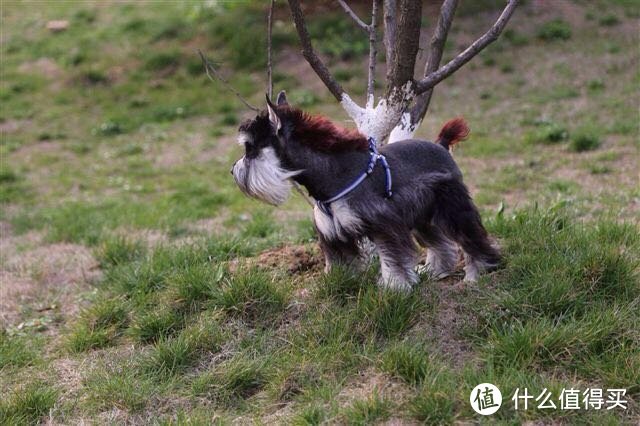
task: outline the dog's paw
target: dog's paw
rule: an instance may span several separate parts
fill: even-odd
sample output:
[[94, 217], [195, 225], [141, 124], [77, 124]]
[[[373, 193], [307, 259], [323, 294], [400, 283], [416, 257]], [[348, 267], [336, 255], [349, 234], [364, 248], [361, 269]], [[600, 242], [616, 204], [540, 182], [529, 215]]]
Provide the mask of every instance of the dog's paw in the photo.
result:
[[415, 269], [416, 272], [421, 275], [427, 275], [430, 279], [435, 280], [440, 280], [448, 277], [454, 274], [455, 271], [451, 270], [435, 270], [432, 266], [428, 264], [418, 265]]

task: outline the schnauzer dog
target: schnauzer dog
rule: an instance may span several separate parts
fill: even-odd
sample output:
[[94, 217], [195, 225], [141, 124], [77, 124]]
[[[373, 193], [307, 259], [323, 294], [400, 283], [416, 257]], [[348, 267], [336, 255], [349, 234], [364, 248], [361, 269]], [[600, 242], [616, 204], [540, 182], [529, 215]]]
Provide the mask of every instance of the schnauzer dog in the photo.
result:
[[424, 267], [433, 277], [442, 278], [452, 273], [458, 260], [458, 245], [463, 249], [465, 281], [476, 281], [480, 273], [495, 269], [500, 261], [500, 254], [489, 238], [449, 149], [454, 144], [468, 136], [468, 127], [461, 118], [448, 121], [440, 132], [437, 143], [412, 139], [386, 145], [376, 150], [375, 143], [356, 131], [340, 128], [324, 117], [311, 115], [288, 105], [285, 94], [280, 92], [275, 106], [267, 96], [267, 110], [240, 125], [238, 141], [245, 147], [245, 155], [233, 165], [231, 172], [238, 186], [245, 194], [273, 205], [280, 205], [288, 198], [293, 180], [305, 187], [317, 203], [313, 213], [315, 226], [328, 271], [334, 264], [350, 264], [360, 258], [360, 242], [367, 237], [375, 244], [381, 263], [381, 286], [407, 291], [418, 281], [416, 241], [429, 250]]

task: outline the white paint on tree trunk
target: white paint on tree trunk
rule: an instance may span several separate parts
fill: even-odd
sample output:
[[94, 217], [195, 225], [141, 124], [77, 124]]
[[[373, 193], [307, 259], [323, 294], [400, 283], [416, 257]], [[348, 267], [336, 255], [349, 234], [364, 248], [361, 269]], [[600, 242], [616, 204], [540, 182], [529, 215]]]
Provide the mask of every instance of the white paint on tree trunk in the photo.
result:
[[367, 95], [366, 109], [372, 109], [374, 108], [375, 98], [373, 94], [368, 94], [370, 95]]
[[421, 120], [416, 123], [411, 123], [411, 114], [408, 112], [403, 113], [399, 123], [394, 127], [390, 134], [388, 143], [392, 143], [413, 138], [416, 130], [418, 129], [420, 125], [422, 120]]
[[380, 144], [382, 145], [396, 125], [397, 125], [408, 105], [415, 95], [412, 89], [411, 82], [407, 82], [404, 86], [394, 90], [401, 91], [398, 95], [392, 94], [388, 99], [384, 98], [380, 100], [375, 108], [369, 106], [371, 101], [369, 99], [366, 108], [362, 108], [351, 99], [348, 94], [344, 93], [340, 102], [343, 108], [354, 121], [359, 131], [367, 136], [372, 137]]

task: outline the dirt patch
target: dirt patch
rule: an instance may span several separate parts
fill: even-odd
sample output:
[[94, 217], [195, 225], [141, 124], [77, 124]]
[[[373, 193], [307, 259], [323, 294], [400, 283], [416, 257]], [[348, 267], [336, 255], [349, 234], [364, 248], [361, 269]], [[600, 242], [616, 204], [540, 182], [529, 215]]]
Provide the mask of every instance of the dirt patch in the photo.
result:
[[287, 271], [292, 274], [299, 274], [315, 270], [319, 270], [322, 264], [322, 259], [317, 247], [313, 247], [302, 245], [295, 245], [291, 246], [285, 246], [268, 250], [262, 253], [257, 256], [257, 262], [258, 266], [269, 268], [277, 268], [286, 267]]
[[64, 389], [63, 399], [69, 399], [78, 397], [82, 391], [84, 376], [89, 367], [87, 364], [91, 365], [92, 360], [88, 359], [80, 360], [68, 358], [61, 358], [53, 361], [52, 364], [52, 368], [56, 375], [56, 383], [60, 389]]
[[24, 73], [32, 73], [39, 74], [50, 79], [54, 79], [60, 77], [63, 73], [62, 69], [58, 65], [52, 58], [43, 57], [34, 61], [26, 62], [20, 65], [18, 69]]
[[74, 284], [91, 281], [99, 276], [98, 263], [88, 249], [81, 245], [65, 243], [60, 243], [39, 247], [22, 253], [8, 260], [6, 266], [7, 270], [19, 276], [29, 276], [34, 278], [43, 285], [56, 286], [67, 284]]
[[186, 153], [184, 147], [180, 145], [176, 144], [166, 144], [162, 149], [160, 153], [154, 158], [154, 163], [156, 167], [165, 168], [171, 168], [177, 165], [183, 164], [186, 160]]
[[281, 54], [277, 60], [279, 69], [287, 70], [287, 74], [294, 77], [298, 81], [308, 90], [314, 93], [325, 93], [326, 89], [323, 82], [318, 78], [316, 74], [312, 72], [308, 64], [304, 59], [299, 50], [289, 49]]
[[4, 135], [5, 134], [15, 133], [31, 124], [31, 120], [21, 120], [9, 119], [4, 121], [0, 122], [0, 133]]
[[426, 334], [433, 343], [432, 347], [436, 353], [445, 357], [454, 368], [460, 368], [473, 358], [473, 349], [470, 343], [461, 337], [462, 331], [474, 320], [464, 306], [469, 287], [475, 284], [462, 283], [460, 274], [439, 281], [428, 284], [425, 290], [426, 296], [436, 304], [434, 316], [414, 327], [413, 333]]
[[17, 158], [27, 163], [31, 161], [34, 156], [50, 154], [63, 154], [68, 155], [68, 159], [72, 159], [72, 154], [67, 151], [65, 151], [61, 143], [53, 141], [44, 141], [36, 143], [22, 146], [12, 154]]
[[35, 231], [31, 231], [25, 234], [17, 236], [13, 235], [13, 230], [11, 224], [5, 221], [0, 221], [0, 265], [5, 265], [7, 260], [15, 256], [20, 251], [26, 249], [35, 247], [42, 244], [43, 236], [41, 232]]
[[129, 241], [138, 242], [138, 241], [152, 249], [167, 244], [170, 240], [168, 235], [163, 231], [156, 229], [139, 229], [123, 227], [119, 227], [113, 231], [114, 235], [124, 238]]
[[[15, 251], [7, 257], [0, 271], [0, 305], [2, 314], [0, 318], [4, 325], [14, 324], [21, 319], [23, 309], [26, 305], [37, 311], [58, 309], [62, 315], [66, 317], [73, 315], [81, 308], [75, 299], [80, 292], [88, 289], [89, 283], [96, 281], [101, 275], [97, 262], [88, 249], [80, 245], [63, 243], [43, 246], [23, 251]], [[13, 244], [19, 243], [19, 238], [13, 238]]]
[[399, 404], [409, 399], [410, 393], [407, 387], [399, 381], [373, 369], [369, 369], [360, 372], [358, 376], [351, 381], [341, 390], [336, 399], [341, 407], [347, 407], [356, 401], [369, 399], [376, 396], [382, 399], [391, 399]]
[[[226, 162], [229, 154], [237, 145], [237, 136], [234, 131], [233, 134], [210, 138], [214, 140], [211, 143], [207, 143], [207, 147], [198, 152], [195, 161], [202, 163], [207, 163], [213, 161], [222, 162]], [[200, 136], [203, 142], [206, 138]]]
[[227, 221], [231, 214], [227, 208], [223, 208], [213, 218], [202, 219], [187, 225], [186, 226], [189, 231], [196, 233], [201, 233], [209, 235], [222, 234], [229, 231], [228, 230], [225, 225], [225, 221]]
[[29, 296], [34, 293], [37, 288], [37, 284], [32, 279], [23, 277], [17, 277], [12, 274], [5, 271], [0, 271], [0, 325], [7, 325], [16, 323], [20, 317], [21, 307]]

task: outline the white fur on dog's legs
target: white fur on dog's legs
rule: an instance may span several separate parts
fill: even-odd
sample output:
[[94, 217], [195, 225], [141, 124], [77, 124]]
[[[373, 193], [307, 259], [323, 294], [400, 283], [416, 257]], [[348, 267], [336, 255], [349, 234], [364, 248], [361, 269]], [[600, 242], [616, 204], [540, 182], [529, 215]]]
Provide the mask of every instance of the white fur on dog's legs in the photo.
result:
[[396, 291], [409, 292], [414, 284], [418, 282], [418, 274], [413, 270], [414, 258], [408, 253], [396, 252], [394, 245], [384, 241], [379, 240], [374, 242], [378, 250], [381, 268], [381, 276], [379, 280], [380, 287], [391, 289]]
[[426, 273], [436, 280], [445, 278], [449, 276], [453, 273], [458, 257], [458, 252], [457, 245], [453, 242], [449, 240], [443, 240], [434, 245], [428, 247], [426, 261], [425, 265], [419, 265], [417, 269], [419, 273]]
[[464, 259], [465, 265], [464, 269], [465, 273], [464, 282], [473, 283], [477, 282], [480, 275], [486, 271], [496, 266], [495, 264], [484, 262], [481, 260], [472, 257], [465, 253], [464, 254]]
[[464, 282], [469, 283], [475, 283], [478, 279], [481, 272], [478, 264], [473, 260], [469, 257], [465, 256], [465, 263], [464, 272], [465, 270]]

